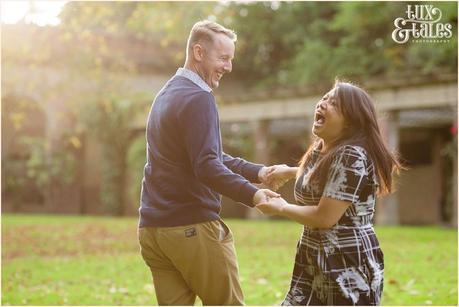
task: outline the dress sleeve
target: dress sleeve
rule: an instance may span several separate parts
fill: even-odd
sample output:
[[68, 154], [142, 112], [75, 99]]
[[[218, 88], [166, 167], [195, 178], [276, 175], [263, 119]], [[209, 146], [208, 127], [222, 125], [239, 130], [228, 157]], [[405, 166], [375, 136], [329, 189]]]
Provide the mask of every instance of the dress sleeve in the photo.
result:
[[324, 189], [323, 196], [339, 200], [349, 201], [350, 202], [355, 203], [360, 201], [360, 195], [363, 189], [368, 182], [368, 176], [367, 165], [368, 165], [366, 152], [363, 148], [355, 146], [343, 146], [337, 153], [330, 166], [326, 183]]

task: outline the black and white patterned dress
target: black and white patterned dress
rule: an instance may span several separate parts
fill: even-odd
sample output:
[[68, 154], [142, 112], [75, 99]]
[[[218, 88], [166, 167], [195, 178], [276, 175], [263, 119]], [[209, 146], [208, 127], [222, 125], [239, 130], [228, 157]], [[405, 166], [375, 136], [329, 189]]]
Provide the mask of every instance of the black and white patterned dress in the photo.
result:
[[320, 156], [319, 151], [314, 151], [310, 163], [306, 165], [304, 175], [298, 178], [295, 185], [295, 197], [298, 205], [318, 205], [321, 196], [348, 201], [352, 203], [337, 223], [331, 229], [315, 229], [305, 226], [302, 236], [298, 243], [293, 273], [290, 288], [282, 305], [379, 305], [383, 288], [383, 277], [384, 269], [383, 254], [381, 250], [373, 228], [373, 221], [377, 184], [373, 164], [362, 147], [346, 145], [340, 148], [332, 161], [328, 174], [328, 178], [324, 188], [320, 189], [318, 182], [311, 182], [307, 179]]

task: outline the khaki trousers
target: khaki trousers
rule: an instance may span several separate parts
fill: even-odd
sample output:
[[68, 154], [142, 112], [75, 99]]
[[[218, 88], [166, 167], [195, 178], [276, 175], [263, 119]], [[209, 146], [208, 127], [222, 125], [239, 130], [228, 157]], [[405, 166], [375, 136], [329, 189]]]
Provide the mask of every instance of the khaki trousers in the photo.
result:
[[142, 257], [151, 270], [156, 294], [159, 305], [193, 305], [197, 295], [201, 299], [204, 305], [243, 305], [243, 294], [240, 286], [237, 260], [232, 233], [222, 220], [217, 220], [197, 224], [174, 227], [153, 227], [139, 228], [139, 239]]

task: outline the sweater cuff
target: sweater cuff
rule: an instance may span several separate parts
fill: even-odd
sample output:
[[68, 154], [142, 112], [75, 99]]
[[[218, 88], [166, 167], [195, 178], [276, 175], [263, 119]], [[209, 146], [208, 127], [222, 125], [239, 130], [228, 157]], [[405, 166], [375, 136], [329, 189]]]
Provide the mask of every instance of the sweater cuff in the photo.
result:
[[239, 198], [242, 203], [252, 208], [254, 207], [253, 200], [253, 198], [255, 194], [259, 189], [255, 186], [249, 183], [248, 183], [242, 187], [240, 192], [240, 196]]
[[261, 183], [259, 179], [258, 174], [261, 168], [265, 166], [264, 165], [258, 164], [253, 164], [246, 166], [246, 168], [244, 173], [244, 177], [251, 182], [256, 183]]

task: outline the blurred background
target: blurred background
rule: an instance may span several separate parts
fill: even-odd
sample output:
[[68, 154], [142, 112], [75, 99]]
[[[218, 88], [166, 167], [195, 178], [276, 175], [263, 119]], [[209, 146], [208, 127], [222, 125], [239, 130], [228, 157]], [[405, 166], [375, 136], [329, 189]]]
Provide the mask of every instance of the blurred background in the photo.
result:
[[[74, 2], [52, 1], [1, 1], [1, 37], [2, 213], [44, 213], [82, 215], [137, 215], [142, 174], [145, 161], [145, 123], [152, 101], [162, 86], [184, 62], [186, 41], [191, 26], [200, 19], [214, 20], [236, 31], [238, 38], [232, 73], [225, 76], [216, 94], [221, 119], [224, 149], [230, 154], [267, 165], [281, 163], [295, 166], [309, 144], [314, 104], [333, 85], [335, 76], [353, 81], [367, 89], [375, 99], [385, 137], [392, 148], [400, 153], [409, 169], [398, 176], [396, 193], [379, 201], [376, 218], [378, 224], [427, 224], [457, 226], [457, 2], [434, 2], [442, 13], [441, 22], [453, 25], [453, 37], [435, 42], [409, 41], [402, 45], [391, 39], [395, 18], [406, 17], [407, 2]], [[256, 212], [224, 198], [223, 217], [258, 218]], [[293, 202], [291, 182], [280, 190], [286, 198]]]

